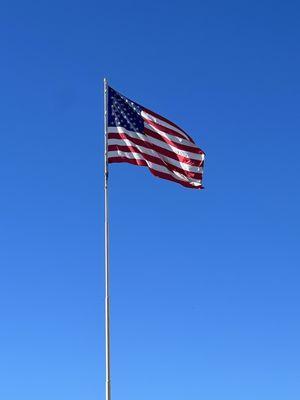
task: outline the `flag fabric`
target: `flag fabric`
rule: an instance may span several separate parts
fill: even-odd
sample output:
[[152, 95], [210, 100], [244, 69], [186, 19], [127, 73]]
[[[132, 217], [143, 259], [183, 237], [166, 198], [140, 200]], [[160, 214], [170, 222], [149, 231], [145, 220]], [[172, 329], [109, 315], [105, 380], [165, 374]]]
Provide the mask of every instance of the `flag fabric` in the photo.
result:
[[147, 166], [153, 175], [165, 179], [176, 182], [188, 188], [203, 189], [202, 181], [204, 157], [204, 153], [201, 149], [197, 147], [192, 138], [174, 123], [131, 100], [121, 94], [108, 86], [107, 101], [107, 127], [108, 163], [119, 163], [124, 162], [140, 166]]

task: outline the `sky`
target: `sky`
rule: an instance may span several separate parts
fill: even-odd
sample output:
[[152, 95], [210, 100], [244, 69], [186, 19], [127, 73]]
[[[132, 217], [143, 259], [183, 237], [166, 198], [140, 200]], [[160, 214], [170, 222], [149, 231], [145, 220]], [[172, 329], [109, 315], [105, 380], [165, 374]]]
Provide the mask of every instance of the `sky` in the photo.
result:
[[299, 26], [300, 4], [296, 1], [226, 1], [214, 0], [158, 1], [29, 1], [3, 0], [0, 13], [0, 110], [0, 266], [0, 398], [7, 400], [104, 400], [104, 240], [103, 155], [103, 78], [124, 95], [172, 120], [186, 130], [206, 153], [204, 191], [193, 190], [153, 177], [146, 168], [123, 164], [110, 165], [109, 187], [111, 260], [112, 400], [187, 400], [298, 400], [300, 396], [300, 292], [299, 250], [300, 210], [299, 168], [300, 34]]

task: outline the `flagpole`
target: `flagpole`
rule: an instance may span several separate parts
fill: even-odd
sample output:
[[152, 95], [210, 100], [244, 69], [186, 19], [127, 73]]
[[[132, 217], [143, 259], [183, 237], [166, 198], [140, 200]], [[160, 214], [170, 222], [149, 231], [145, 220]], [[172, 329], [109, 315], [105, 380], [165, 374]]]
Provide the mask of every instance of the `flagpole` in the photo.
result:
[[104, 77], [104, 197], [105, 219], [105, 287], [105, 364], [106, 386], [106, 400], [111, 400], [111, 393], [110, 370], [110, 299], [109, 294], [110, 290], [109, 283], [110, 283], [109, 276], [109, 220], [108, 195], [108, 155], [107, 126], [107, 118], [108, 86], [107, 81]]

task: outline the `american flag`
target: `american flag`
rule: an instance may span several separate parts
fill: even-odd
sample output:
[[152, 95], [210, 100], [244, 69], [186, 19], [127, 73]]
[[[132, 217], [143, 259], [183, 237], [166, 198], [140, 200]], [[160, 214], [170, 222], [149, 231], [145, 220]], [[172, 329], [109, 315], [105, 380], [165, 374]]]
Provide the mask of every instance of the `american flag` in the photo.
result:
[[107, 142], [108, 160], [109, 163], [117, 163], [124, 162], [141, 166], [147, 166], [153, 175], [165, 179], [176, 182], [188, 188], [203, 189], [202, 180], [204, 157], [204, 152], [198, 148], [191, 137], [175, 124], [167, 119], [149, 110], [124, 96], [108, 86], [107, 125], [107, 132], [108, 138]]

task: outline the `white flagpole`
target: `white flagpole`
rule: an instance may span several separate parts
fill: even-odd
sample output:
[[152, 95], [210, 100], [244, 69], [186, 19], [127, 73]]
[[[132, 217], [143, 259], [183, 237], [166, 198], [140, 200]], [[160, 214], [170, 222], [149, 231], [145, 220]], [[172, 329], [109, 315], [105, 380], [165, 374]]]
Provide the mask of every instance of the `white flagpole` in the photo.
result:
[[106, 384], [106, 400], [111, 400], [111, 393], [110, 370], [110, 313], [109, 282], [109, 219], [108, 196], [108, 151], [107, 128], [107, 118], [108, 88], [107, 81], [108, 80], [104, 79], [104, 197], [105, 219], [105, 362]]

